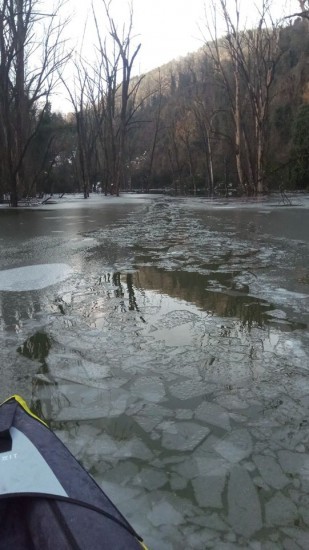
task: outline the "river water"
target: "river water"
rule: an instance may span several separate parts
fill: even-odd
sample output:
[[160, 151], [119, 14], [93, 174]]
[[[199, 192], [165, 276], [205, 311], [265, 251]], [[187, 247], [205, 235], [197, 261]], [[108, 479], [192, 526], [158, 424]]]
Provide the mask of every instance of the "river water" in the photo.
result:
[[43, 207], [0, 211], [0, 345], [1, 400], [13, 393], [21, 393], [38, 413], [44, 416], [61, 439], [90, 472], [153, 550], [251, 549], [255, 550], [304, 549], [309, 548], [309, 377], [308, 297], [309, 281], [309, 197], [293, 196], [291, 205], [283, 205], [278, 198], [235, 202], [128, 195], [119, 198], [95, 196], [86, 201], [74, 196]]

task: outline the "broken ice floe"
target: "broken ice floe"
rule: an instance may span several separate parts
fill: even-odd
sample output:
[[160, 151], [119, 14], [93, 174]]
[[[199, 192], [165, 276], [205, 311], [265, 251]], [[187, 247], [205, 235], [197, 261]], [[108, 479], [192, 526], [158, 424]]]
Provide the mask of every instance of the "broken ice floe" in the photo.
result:
[[162, 446], [168, 449], [175, 449], [185, 451], [193, 450], [209, 433], [211, 431], [206, 427], [189, 421], [187, 422], [166, 422], [157, 426], [157, 430], [162, 430]]
[[226, 410], [219, 405], [214, 403], [204, 401], [196, 410], [195, 415], [197, 419], [202, 420], [209, 424], [219, 427], [225, 430], [230, 430], [231, 428], [230, 423], [229, 416]]
[[281, 468], [277, 462], [272, 456], [266, 455], [260, 455], [253, 457], [253, 459], [259, 470], [261, 475], [267, 484], [276, 489], [282, 489], [289, 483], [289, 479], [283, 472]]
[[131, 394], [142, 399], [146, 401], [155, 402], [155, 403], [159, 402], [164, 398], [165, 394], [165, 390], [164, 385], [161, 380], [157, 377], [139, 377], [131, 386], [130, 390]]
[[221, 456], [233, 463], [237, 463], [251, 455], [253, 447], [252, 439], [250, 433], [245, 429], [236, 429], [230, 434], [229, 434], [214, 445], [215, 449]]
[[243, 468], [239, 466], [235, 466], [231, 472], [228, 485], [228, 505], [229, 509], [228, 516], [229, 521], [235, 532], [244, 536], [249, 537], [262, 528], [262, 517], [260, 501], [257, 492], [247, 471]]
[[[293, 525], [296, 520], [298, 516], [298, 512], [297, 508], [293, 502], [289, 498], [285, 496], [281, 493], [276, 493], [265, 505], [266, 520], [267, 524], [281, 526]], [[309, 537], [308, 540], [309, 543]]]
[[200, 506], [204, 507], [219, 508], [223, 507], [222, 499], [222, 495], [225, 485], [226, 479], [224, 475], [213, 475], [209, 476], [205, 476], [201, 478], [195, 478], [192, 482], [195, 494], [196, 499]]

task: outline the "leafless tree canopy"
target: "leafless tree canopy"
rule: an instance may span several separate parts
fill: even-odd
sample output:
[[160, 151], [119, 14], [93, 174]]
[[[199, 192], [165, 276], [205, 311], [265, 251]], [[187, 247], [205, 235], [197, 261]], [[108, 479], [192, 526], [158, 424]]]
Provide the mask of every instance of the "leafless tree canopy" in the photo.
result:
[[5, 191], [10, 193], [12, 205], [17, 206], [18, 197], [29, 192], [33, 182], [31, 174], [33, 173], [29, 151], [31, 142], [40, 124], [38, 113], [39, 106], [42, 114], [57, 80], [57, 75], [67, 60], [69, 55], [65, 51], [65, 41], [63, 35], [66, 22], [60, 20], [59, 14], [61, 3], [48, 15], [40, 12], [40, 0], [2, 0], [0, 7], [0, 109], [1, 181]]
[[[134, 33], [132, 4], [124, 2], [123, 23], [114, 17], [114, 0], [97, 0], [92, 7], [92, 58], [85, 58], [89, 49], [82, 44], [80, 52], [68, 53], [65, 38], [66, 21], [60, 21], [61, 3], [49, 13], [41, 13], [41, 0], [1, 0], [0, 9], [0, 197], [9, 194], [13, 205], [17, 205], [18, 199], [58, 187], [61, 180], [66, 188], [82, 191], [86, 199], [94, 188], [116, 195], [136, 182], [140, 189], [147, 190], [168, 183], [175, 193], [199, 192], [202, 188], [211, 195], [221, 186], [226, 194], [231, 186], [238, 192], [254, 194], [267, 192], [271, 173], [279, 170], [271, 157], [271, 146], [280, 148], [278, 155], [286, 165], [293, 162], [294, 148], [298, 149], [299, 174], [305, 174], [307, 154], [301, 140], [295, 141], [295, 124], [302, 124], [297, 108], [309, 102], [306, 55], [308, 0], [300, 0], [300, 12], [289, 16], [298, 18], [288, 21], [273, 21], [270, 0], [258, 0], [255, 6], [256, 19], [251, 28], [244, 28], [240, 0], [211, 0], [205, 4], [205, 20], [199, 24], [206, 38], [203, 47], [195, 54], [142, 76], [135, 76], [135, 66], [141, 47]], [[50, 101], [54, 88], [60, 80], [65, 87], [74, 112], [64, 118], [52, 112]], [[73, 78], [64, 77], [63, 68], [68, 60]], [[85, 27], [84, 39], [90, 39]], [[292, 174], [286, 169], [286, 180]]]

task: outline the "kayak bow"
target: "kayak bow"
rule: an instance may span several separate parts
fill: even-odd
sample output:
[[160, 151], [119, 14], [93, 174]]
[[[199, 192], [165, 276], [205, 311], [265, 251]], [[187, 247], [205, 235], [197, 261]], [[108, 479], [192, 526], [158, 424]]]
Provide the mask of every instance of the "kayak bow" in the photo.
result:
[[77, 549], [82, 550], [147, 550], [142, 540], [120, 512], [55, 434], [48, 428], [46, 424], [31, 411], [24, 400], [15, 394], [0, 406], [0, 549], [31, 550]]

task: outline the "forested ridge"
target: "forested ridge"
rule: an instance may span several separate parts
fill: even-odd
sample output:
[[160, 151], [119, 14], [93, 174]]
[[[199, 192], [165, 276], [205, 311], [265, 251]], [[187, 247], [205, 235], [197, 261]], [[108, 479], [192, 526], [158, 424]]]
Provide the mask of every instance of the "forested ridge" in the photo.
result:
[[[175, 194], [232, 195], [253, 195], [274, 190], [308, 190], [309, 161], [309, 21], [305, 10], [300, 17], [286, 19], [275, 25], [269, 15], [268, 8], [264, 1], [257, 28], [242, 30], [239, 25], [239, 14], [229, 14], [224, 0], [217, 0], [226, 24], [226, 35], [219, 37], [211, 27], [211, 38], [197, 51], [138, 77], [134, 77], [134, 67], [141, 45], [132, 45], [133, 8], [130, 9], [126, 28], [120, 32], [110, 12], [110, 3], [101, 0], [113, 48], [109, 49], [98, 14], [93, 13], [98, 41], [98, 61], [96, 65], [72, 57], [64, 48], [65, 21], [59, 23], [56, 12], [47, 16], [34, 10], [34, 3], [29, 0], [1, 0], [0, 12], [0, 196], [16, 206], [21, 198], [54, 193], [82, 191], [86, 199], [92, 190], [118, 194], [123, 190], [144, 192], [159, 190]], [[62, 68], [68, 61], [74, 65], [74, 86], [62, 79], [72, 103], [72, 113], [65, 115], [53, 111], [52, 94], [56, 82], [61, 80]], [[31, 53], [34, 29], [39, 23], [44, 30], [43, 63], [31, 69]]]
[[[280, 30], [275, 52], [266, 59], [261, 59], [259, 68], [253, 67], [255, 60], [246, 59], [247, 65], [240, 72], [239, 97], [239, 137], [235, 136], [235, 96], [233, 92], [234, 68], [226, 50], [227, 39], [220, 40], [219, 45], [222, 67], [218, 66], [214, 44], [207, 44], [198, 51], [148, 74], [140, 87], [141, 96], [146, 96], [137, 118], [141, 123], [132, 128], [132, 137], [129, 141], [132, 164], [132, 187], [150, 188], [172, 186], [174, 192], [226, 193], [233, 192], [251, 194], [277, 189], [307, 189], [309, 184], [309, 56], [309, 44], [308, 21], [298, 20], [293, 25]], [[245, 45], [254, 35], [254, 30], [243, 37]], [[254, 106], [255, 95], [261, 97], [261, 105]], [[265, 40], [272, 40], [272, 36], [267, 34]], [[262, 149], [259, 160], [259, 144]], [[156, 90], [150, 95], [149, 90]]]

